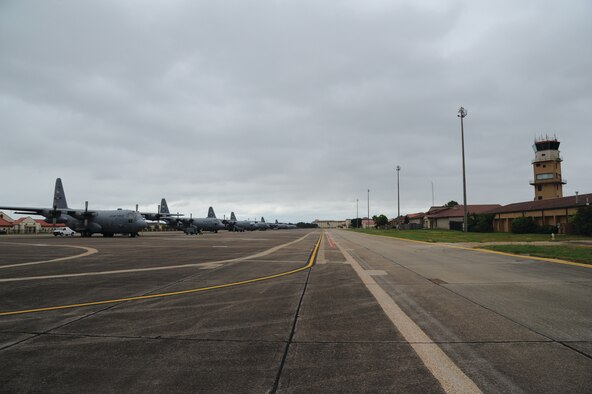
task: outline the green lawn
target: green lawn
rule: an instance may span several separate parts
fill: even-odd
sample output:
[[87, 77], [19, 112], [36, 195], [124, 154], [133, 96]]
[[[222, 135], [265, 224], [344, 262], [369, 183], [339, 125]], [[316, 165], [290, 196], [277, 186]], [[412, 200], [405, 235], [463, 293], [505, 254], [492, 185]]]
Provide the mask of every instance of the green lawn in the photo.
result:
[[565, 245], [489, 245], [482, 248], [508, 253], [541, 257], [546, 258], [553, 258], [576, 262], [590, 264], [592, 264], [592, 247]]
[[[433, 229], [429, 230], [387, 230], [365, 229], [354, 229], [351, 231], [374, 235], [380, 235], [419, 241], [452, 243], [467, 242], [481, 243], [488, 242], [518, 242], [551, 241], [551, 235], [541, 234], [484, 233], [465, 233], [458, 231]], [[516, 254], [559, 259], [581, 263], [592, 264], [592, 247], [571, 245], [508, 245], [502, 244], [498, 245], [485, 245], [481, 248]], [[590, 240], [591, 237], [556, 235], [556, 241], [563, 241], [583, 239]]]
[[[544, 241], [550, 241], [552, 236], [544, 234], [523, 234], [501, 233], [464, 233], [459, 231], [435, 229], [425, 230], [387, 230], [365, 229], [352, 229], [355, 231], [368, 234], [389, 236], [399, 238], [430, 242], [445, 242], [449, 243], [468, 242], [521, 242]], [[585, 237], [557, 235], [556, 240], [590, 239]]]

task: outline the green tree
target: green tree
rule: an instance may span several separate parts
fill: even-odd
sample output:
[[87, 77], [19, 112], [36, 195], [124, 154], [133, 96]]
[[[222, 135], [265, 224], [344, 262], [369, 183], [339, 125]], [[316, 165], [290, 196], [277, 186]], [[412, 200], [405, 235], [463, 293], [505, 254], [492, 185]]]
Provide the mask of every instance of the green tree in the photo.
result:
[[382, 215], [376, 216], [376, 215], [372, 217], [376, 227], [386, 226], [388, 223], [388, 219], [385, 215], [381, 214]]
[[449, 201], [445, 206], [448, 207], [458, 206], [460, 204], [454, 200]]
[[351, 227], [354, 228], [361, 228], [362, 226], [362, 220], [361, 218], [351, 219]]
[[585, 207], [580, 207], [574, 216], [571, 220], [574, 226], [577, 233], [583, 235], [588, 235], [588, 236], [592, 235], [592, 206], [587, 206]]

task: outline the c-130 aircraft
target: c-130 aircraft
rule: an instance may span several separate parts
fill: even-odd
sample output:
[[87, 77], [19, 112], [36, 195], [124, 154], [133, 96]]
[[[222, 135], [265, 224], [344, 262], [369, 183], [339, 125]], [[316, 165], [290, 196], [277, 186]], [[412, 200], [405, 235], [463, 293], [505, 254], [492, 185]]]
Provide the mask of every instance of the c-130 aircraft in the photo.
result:
[[[160, 207], [159, 220], [163, 220], [168, 224], [173, 227], [183, 231], [187, 235], [200, 234], [204, 231], [209, 231], [217, 233], [220, 230], [226, 229], [226, 227], [222, 221], [216, 218], [213, 208], [209, 206], [208, 215], [206, 218], [193, 218], [191, 215], [190, 218], [180, 218], [179, 215], [171, 214], [170, 212], [165, 198], [162, 198]], [[152, 215], [147, 218], [151, 219], [155, 215]]]
[[113, 210], [88, 210], [88, 202], [86, 202], [83, 210], [68, 208], [66, 199], [61, 179], [57, 177], [55, 185], [53, 204], [52, 208], [16, 207], [0, 207], [2, 209], [17, 211], [16, 214], [31, 214], [43, 216], [47, 219], [54, 223], [62, 223], [79, 233], [84, 237], [89, 237], [93, 234], [98, 233], [106, 237], [111, 237], [115, 234], [126, 234], [132, 237], [137, 236], [139, 231], [147, 227], [144, 217], [138, 211], [121, 209]]

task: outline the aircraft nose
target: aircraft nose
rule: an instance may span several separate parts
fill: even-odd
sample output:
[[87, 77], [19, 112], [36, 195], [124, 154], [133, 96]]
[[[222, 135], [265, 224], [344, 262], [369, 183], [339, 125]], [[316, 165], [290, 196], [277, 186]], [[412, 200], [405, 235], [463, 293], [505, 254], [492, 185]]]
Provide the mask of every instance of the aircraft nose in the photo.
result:
[[147, 227], [147, 224], [144, 218], [143, 217], [139, 217], [135, 222], [135, 224], [137, 228], [137, 230], [139, 230], [143, 229]]

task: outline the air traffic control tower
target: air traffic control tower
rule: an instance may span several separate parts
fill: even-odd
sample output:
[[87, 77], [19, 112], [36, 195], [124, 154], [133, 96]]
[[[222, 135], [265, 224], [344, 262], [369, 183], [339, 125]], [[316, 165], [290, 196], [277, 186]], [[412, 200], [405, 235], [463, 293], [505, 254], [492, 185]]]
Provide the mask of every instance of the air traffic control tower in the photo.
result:
[[534, 173], [534, 180], [529, 183], [534, 186], [535, 192], [535, 200], [542, 200], [546, 199], [559, 198], [563, 197], [562, 186], [567, 183], [565, 179], [562, 179], [561, 172], [561, 165], [562, 159], [560, 155], [559, 148], [560, 142], [555, 138], [551, 139], [547, 137], [535, 140], [533, 147], [535, 154], [535, 159], [532, 161]]

